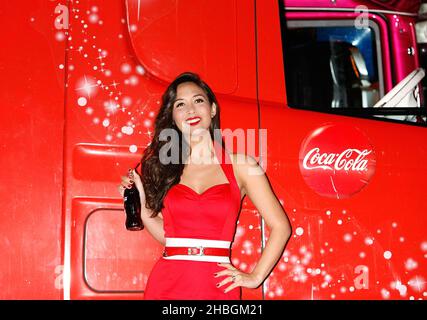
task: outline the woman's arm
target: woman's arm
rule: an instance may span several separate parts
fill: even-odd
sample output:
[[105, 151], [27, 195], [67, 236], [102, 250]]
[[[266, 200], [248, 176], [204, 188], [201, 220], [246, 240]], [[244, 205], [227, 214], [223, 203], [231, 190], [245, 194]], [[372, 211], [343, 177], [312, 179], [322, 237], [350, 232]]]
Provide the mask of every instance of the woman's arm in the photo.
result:
[[144, 225], [149, 233], [158, 241], [163, 245], [165, 245], [164, 228], [163, 215], [162, 217], [161, 211], [156, 217], [152, 218], [151, 217], [152, 211], [146, 208], [142, 204], [141, 209], [141, 218], [143, 222]]
[[273, 268], [280, 258], [292, 232], [290, 223], [288, 218], [280, 203], [274, 193], [262, 168], [260, 167], [255, 159], [249, 156], [241, 155], [236, 155], [233, 157], [237, 163], [236, 169], [244, 194], [248, 195], [250, 199], [266, 222], [270, 232], [269, 237], [260, 259], [254, 269], [251, 273], [257, 277], [261, 283], [265, 280]]

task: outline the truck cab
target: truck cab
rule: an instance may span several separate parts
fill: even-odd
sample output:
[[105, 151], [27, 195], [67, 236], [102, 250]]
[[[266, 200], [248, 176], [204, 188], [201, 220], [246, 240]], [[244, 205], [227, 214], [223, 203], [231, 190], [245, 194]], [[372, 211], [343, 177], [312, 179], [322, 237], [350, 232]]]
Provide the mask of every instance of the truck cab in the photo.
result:
[[[411, 300], [426, 299], [427, 242], [426, 233], [427, 145], [426, 116], [427, 10], [425, 1], [361, 0], [219, 0], [215, 1], [141, 0], [82, 0], [63, 3], [41, 0], [28, 0], [19, 2], [3, 1], [0, 17], [5, 26], [20, 25], [13, 33], [8, 26], [0, 30], [6, 50], [0, 51], [2, 117], [1, 128], [0, 248], [2, 255], [0, 266], [1, 299], [143, 299], [147, 278], [153, 266], [162, 256], [163, 247], [145, 230], [132, 232], [126, 230], [123, 202], [117, 191], [121, 176], [137, 164], [153, 135], [155, 116], [167, 85], [180, 73], [188, 70], [199, 73], [214, 90], [221, 106], [221, 125], [228, 151], [252, 155], [264, 169], [274, 192], [291, 221], [293, 233], [277, 264], [260, 288], [242, 290], [242, 299], [400, 299]], [[249, 198], [244, 197], [233, 243], [231, 260], [234, 266], [245, 272], [252, 271], [264, 251], [270, 233], [264, 219]], [[244, 137], [244, 143], [235, 145], [233, 138]]]

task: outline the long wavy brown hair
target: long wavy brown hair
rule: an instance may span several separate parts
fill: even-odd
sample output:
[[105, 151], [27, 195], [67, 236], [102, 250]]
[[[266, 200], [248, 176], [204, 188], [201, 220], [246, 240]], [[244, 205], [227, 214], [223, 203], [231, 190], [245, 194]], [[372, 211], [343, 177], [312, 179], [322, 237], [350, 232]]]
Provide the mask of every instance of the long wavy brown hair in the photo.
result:
[[[199, 86], [206, 94], [210, 104], [215, 103], [217, 107], [216, 114], [212, 119], [209, 131], [212, 140], [218, 142], [223, 149], [224, 145], [220, 131], [220, 110], [218, 102], [215, 95], [209, 86], [202, 80], [198, 74], [191, 72], [184, 72], [177, 76], [170, 84], [162, 96], [162, 103], [155, 120], [155, 129], [153, 138], [151, 142], [144, 151], [141, 161], [141, 169], [142, 181], [146, 198], [145, 207], [153, 211], [152, 217], [157, 216], [164, 206], [163, 202], [168, 190], [174, 185], [179, 183], [189, 152], [190, 147], [183, 138], [182, 133], [173, 121], [172, 110], [173, 112], [173, 104], [177, 96], [177, 88], [179, 84], [186, 82], [192, 82]], [[175, 129], [178, 135], [179, 145], [172, 145], [170, 149], [175, 150], [179, 150], [179, 163], [173, 163], [163, 164], [161, 160], [160, 150], [167, 143], [172, 144], [177, 142], [172, 139], [171, 141], [164, 141], [159, 137], [163, 129]], [[180, 150], [181, 146], [184, 150]]]

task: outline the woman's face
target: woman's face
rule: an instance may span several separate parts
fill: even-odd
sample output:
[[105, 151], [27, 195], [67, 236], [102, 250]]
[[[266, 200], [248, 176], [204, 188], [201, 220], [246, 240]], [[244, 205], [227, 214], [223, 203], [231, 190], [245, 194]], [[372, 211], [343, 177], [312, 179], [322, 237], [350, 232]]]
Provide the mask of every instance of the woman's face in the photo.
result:
[[201, 133], [205, 130], [196, 130], [201, 129], [209, 130], [212, 118], [216, 115], [216, 107], [215, 102], [211, 105], [206, 94], [202, 88], [192, 82], [185, 82], [178, 85], [176, 98], [173, 104], [173, 119], [180, 132], [198, 135], [198, 133]]

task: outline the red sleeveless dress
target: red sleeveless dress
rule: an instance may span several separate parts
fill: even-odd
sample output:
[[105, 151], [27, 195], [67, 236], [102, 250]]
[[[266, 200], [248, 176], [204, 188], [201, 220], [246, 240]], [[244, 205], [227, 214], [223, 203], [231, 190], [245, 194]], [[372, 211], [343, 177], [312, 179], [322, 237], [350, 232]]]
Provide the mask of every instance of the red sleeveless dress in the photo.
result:
[[[165, 238], [189, 238], [227, 241], [232, 242], [235, 234], [237, 220], [241, 205], [240, 190], [238, 186], [228, 152], [222, 148], [218, 142], [214, 141], [215, 154], [229, 182], [212, 186], [200, 194], [189, 187], [179, 183], [169, 189], [164, 199], [164, 207], [162, 211], [164, 222]], [[225, 270], [225, 266], [218, 266], [218, 262], [168, 259], [161, 256], [156, 262], [148, 278], [144, 294], [144, 300], [162, 299], [167, 300], [241, 300], [241, 287], [237, 287], [224, 294], [224, 290], [233, 283], [231, 281], [218, 288], [215, 286], [229, 275], [214, 277], [214, 273]]]

